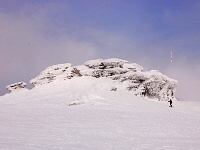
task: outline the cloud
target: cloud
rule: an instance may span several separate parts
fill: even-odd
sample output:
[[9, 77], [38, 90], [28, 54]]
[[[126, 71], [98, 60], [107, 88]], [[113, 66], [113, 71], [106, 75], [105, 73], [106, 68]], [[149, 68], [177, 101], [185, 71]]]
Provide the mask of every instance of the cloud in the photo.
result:
[[193, 101], [200, 101], [200, 88], [199, 84], [200, 70], [200, 62], [188, 61], [186, 57], [184, 57], [177, 60], [169, 67], [164, 70], [164, 73], [173, 78], [178, 80], [177, 93], [178, 100]]
[[69, 62], [76, 64], [81, 63], [96, 56], [96, 50], [94, 46], [89, 42], [85, 42], [79, 41], [69, 35], [65, 34], [61, 34], [57, 35], [57, 28], [52, 26], [48, 25], [49, 21], [47, 17], [46, 19], [43, 12], [40, 16], [38, 13], [26, 16], [18, 14], [15, 15], [11, 14], [0, 13], [0, 46], [1, 44], [0, 53], [0, 66], [1, 70], [0, 79], [0, 94], [2, 94], [6, 91], [4, 89], [6, 85], [16, 82], [21, 81], [29, 82], [29, 80], [39, 74], [40, 70], [41, 71], [50, 65]]

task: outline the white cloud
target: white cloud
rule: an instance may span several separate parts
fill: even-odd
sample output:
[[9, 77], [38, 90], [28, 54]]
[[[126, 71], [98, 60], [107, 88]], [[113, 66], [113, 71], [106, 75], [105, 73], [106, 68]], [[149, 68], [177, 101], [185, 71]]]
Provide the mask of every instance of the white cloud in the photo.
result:
[[0, 64], [1, 72], [0, 76], [1, 82], [0, 80], [1, 92], [5, 86], [11, 82], [18, 82], [18, 80], [28, 81], [36, 75], [46, 67], [53, 64], [69, 62], [74, 63], [81, 63], [96, 56], [96, 50], [94, 46], [89, 42], [84, 42], [78, 41], [68, 35], [62, 34], [58, 39], [58, 36], [53, 36], [53, 32], [57, 32], [55, 27], [51, 32], [48, 25], [48, 21], [40, 19], [36, 20], [34, 15], [30, 16], [25, 16], [4, 14], [0, 13], [0, 46], [1, 44], [0, 53]]
[[178, 60], [165, 70], [165, 73], [173, 78], [177, 79], [178, 80], [177, 95], [177, 96], [179, 100], [194, 101], [200, 101], [200, 90], [199, 81], [200, 73], [200, 69], [198, 69], [200, 65], [200, 63], [196, 63], [192, 61], [188, 61], [185, 56], [185, 58], [181, 59]]

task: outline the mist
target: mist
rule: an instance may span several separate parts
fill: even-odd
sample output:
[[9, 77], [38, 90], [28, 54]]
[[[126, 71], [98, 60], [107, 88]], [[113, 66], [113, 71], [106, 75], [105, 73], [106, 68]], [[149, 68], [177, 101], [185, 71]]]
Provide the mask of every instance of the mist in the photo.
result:
[[21, 81], [28, 83], [30, 79], [35, 77], [35, 76], [39, 75], [40, 71], [44, 70], [48, 66], [56, 64], [69, 62], [75, 65], [82, 63], [92, 58], [96, 57], [96, 50], [92, 43], [79, 41], [68, 35], [54, 35], [55, 30], [53, 28], [51, 32], [47, 32], [49, 26], [48, 25], [46, 19], [41, 19], [35, 20], [35, 16], [22, 16], [18, 14], [16, 19], [11, 15], [0, 14], [0, 28], [1, 26], [0, 35], [0, 55], [0, 66], [1, 70], [0, 77], [0, 93], [1, 95], [5, 93], [5, 87], [9, 84]]
[[199, 84], [200, 78], [199, 80], [200, 74], [200, 64], [197, 62], [189, 61], [185, 58], [181, 58], [183, 59], [177, 60], [177, 62], [172, 63], [170, 67], [165, 70], [164, 73], [173, 78], [177, 80], [178, 80], [178, 84], [176, 92], [176, 96], [178, 100], [185, 101], [200, 101], [200, 89]]

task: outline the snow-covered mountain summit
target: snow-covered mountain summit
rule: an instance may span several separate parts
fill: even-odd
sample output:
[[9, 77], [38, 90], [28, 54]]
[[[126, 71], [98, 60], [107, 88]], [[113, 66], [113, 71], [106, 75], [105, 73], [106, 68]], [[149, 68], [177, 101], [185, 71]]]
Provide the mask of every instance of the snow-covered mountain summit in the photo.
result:
[[[54, 65], [47, 68], [40, 73], [41, 74], [29, 82], [35, 87], [42, 86], [50, 83], [52, 84], [56, 84], [60, 82], [64, 82], [73, 78], [89, 77], [94, 77], [97, 82], [99, 78], [106, 78], [112, 80], [110, 83], [110, 90], [115, 91], [121, 89], [127, 90], [133, 93], [138, 96], [146, 96], [146, 97], [163, 101], [167, 101], [171, 98], [175, 98], [175, 88], [177, 85], [177, 81], [166, 76], [156, 70], [146, 71], [144, 72], [142, 67], [140, 65], [133, 63], [128, 63], [128, 61], [120, 59], [113, 58], [111, 59], [104, 59], [91, 60], [86, 62], [82, 65], [73, 67], [70, 63]], [[6, 87], [11, 92], [20, 90], [25, 88], [26, 84], [23, 82], [18, 82], [18, 83], [10, 85]], [[79, 83], [82, 84], [84, 83]]]
[[199, 126], [200, 122], [200, 104], [196, 102], [173, 101], [173, 107], [168, 107], [168, 102], [161, 102], [149, 100], [148, 98], [164, 100], [174, 96], [175, 88], [177, 81], [171, 79], [155, 70], [144, 72], [141, 66], [118, 59], [109, 59], [107, 60], [95, 60], [89, 61], [82, 65], [73, 67], [69, 64], [54, 65], [41, 72], [41, 74], [30, 81], [35, 87], [30, 90], [25, 89], [26, 83], [20, 82], [7, 86], [7, 89], [14, 92], [0, 97], [0, 149], [9, 150], [13, 150], [17, 149], [24, 150], [45, 150], [70, 149], [81, 150], [85, 149], [90, 150], [133, 150], [161, 150], [200, 150], [200, 130]]

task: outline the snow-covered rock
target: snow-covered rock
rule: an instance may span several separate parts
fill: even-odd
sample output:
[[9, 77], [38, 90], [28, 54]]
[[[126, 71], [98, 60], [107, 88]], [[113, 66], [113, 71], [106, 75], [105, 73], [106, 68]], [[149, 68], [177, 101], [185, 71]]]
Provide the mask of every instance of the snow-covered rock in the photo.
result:
[[87, 61], [84, 65], [86, 67], [77, 67], [80, 68], [80, 71], [83, 75], [97, 77], [95, 78], [104, 77], [108, 77], [123, 74], [128, 72], [132, 70], [136, 72], [137, 71], [141, 71], [142, 69], [142, 67], [136, 64], [128, 64], [128, 61], [120, 59], [113, 58], [111, 59], [104, 59], [106, 60], [100, 59]]
[[135, 63], [129, 63], [125, 60], [113, 58], [109, 59], [103, 59], [91, 60], [86, 62], [82, 65], [73, 67], [69, 63], [50, 66], [40, 73], [40, 75], [30, 81], [30, 82], [34, 87], [50, 83], [55, 81], [59, 81], [63, 82], [64, 80], [68, 80], [76, 76], [79, 77], [84, 76], [88, 76], [96, 78], [108, 78], [112, 80], [111, 91], [115, 91], [119, 88], [116, 86], [120, 86], [127, 90], [132, 92], [138, 96], [144, 96], [150, 98], [159, 100], [164, 101], [175, 98], [175, 88], [177, 85], [177, 81], [166, 76], [156, 70], [153, 70], [144, 72], [142, 67]]
[[40, 75], [33, 79], [32, 78], [30, 82], [34, 87], [36, 86], [45, 84], [50, 83], [56, 80], [64, 80], [69, 79], [75, 76], [81, 76], [81, 75], [77, 69], [76, 68], [72, 68], [70, 63], [65, 63], [67, 64], [60, 64], [51, 66], [47, 68], [43, 71], [40, 74]]
[[126, 68], [135, 72], [139, 71], [143, 71], [143, 68], [139, 65], [135, 63], [125, 63], [123, 66], [123, 68]]
[[27, 88], [24, 87], [26, 87], [26, 83], [22, 82], [16, 82], [18, 83], [11, 84], [6, 87], [7, 90], [11, 92], [16, 91], [22, 90]]
[[123, 66], [126, 62], [127, 63], [129, 62], [121, 59], [111, 58], [112, 59], [108, 59], [102, 60], [104, 59], [91, 60], [84, 63], [84, 65], [90, 67], [88, 68], [97, 69], [107, 69], [119, 67], [119, 68], [123, 68]]

